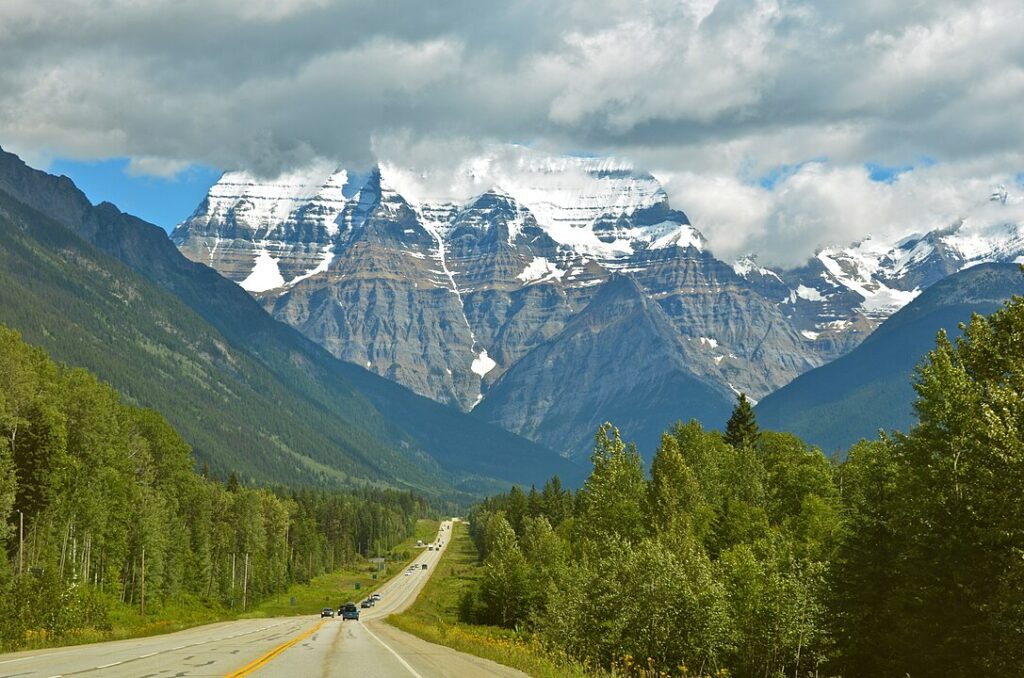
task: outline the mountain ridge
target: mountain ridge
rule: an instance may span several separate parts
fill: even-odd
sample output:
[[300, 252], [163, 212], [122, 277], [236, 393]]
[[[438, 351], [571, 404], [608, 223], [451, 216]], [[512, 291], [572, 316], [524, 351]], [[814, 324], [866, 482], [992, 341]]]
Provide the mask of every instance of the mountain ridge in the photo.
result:
[[[171, 235], [188, 257], [209, 263], [237, 282], [248, 285], [260, 264], [276, 268], [254, 295], [275, 317], [294, 326], [341, 359], [359, 365], [433, 399], [463, 409], [507, 413], [497, 424], [538, 437], [541, 421], [525, 422], [506, 405], [488, 408], [485, 403], [504, 375], [563, 331], [617, 274], [635, 279], [646, 296], [657, 303], [688, 348], [688, 372], [721, 394], [741, 391], [757, 401], [800, 375], [851, 351], [887, 317], [947, 273], [988, 254], [975, 252], [973, 260], [951, 256], [959, 229], [989, 228], [969, 223], [889, 245], [868, 239], [847, 248], [825, 248], [801, 268], [775, 272], [748, 256], [730, 264], [715, 257], [684, 211], [674, 208], [655, 177], [624, 164], [573, 158], [547, 159], [528, 156], [513, 174], [470, 176], [474, 196], [460, 201], [430, 198], [414, 177], [391, 165], [381, 164], [368, 174], [334, 169], [271, 181], [231, 172], [200, 208]], [[562, 360], [551, 363], [558, 374], [549, 384], [586, 380], [587, 367]], [[991, 239], [992, 257], [1014, 257], [1015, 228]], [[542, 442], [565, 454], [578, 454], [580, 430], [559, 441], [546, 436]], [[707, 413], [716, 422], [723, 412]]]
[[1024, 294], [1024, 277], [1015, 264], [980, 264], [940, 280], [887, 320], [867, 339], [847, 355], [803, 375], [758, 403], [756, 410], [760, 422], [764, 427], [790, 431], [828, 452], [842, 452], [859, 439], [874, 437], [879, 430], [906, 430], [915, 420], [912, 405], [915, 395], [912, 383], [915, 367], [934, 346], [936, 334], [943, 329], [952, 339], [960, 335], [959, 324], [968, 321], [973, 313], [989, 314], [1001, 307], [1012, 294]]
[[[93, 207], [70, 180], [53, 177], [28, 167], [15, 156], [0, 151], [0, 192], [15, 191], [18, 205], [26, 199], [50, 213], [34, 220], [39, 222], [57, 216], [59, 227], [78, 234], [106, 255], [122, 263], [147, 282], [174, 296], [223, 337], [223, 342], [256, 360], [264, 377], [293, 390], [362, 433], [368, 450], [383, 463], [388, 457], [419, 471], [434, 468], [427, 474], [435, 484], [467, 482], [478, 488], [495, 482], [477, 471], [498, 468], [496, 460], [506, 460], [503, 477], [518, 482], [544, 480], [538, 469], [545, 467], [575, 480], [578, 472], [555, 454], [497, 428], [462, 415], [378, 377], [339, 362], [295, 330], [270, 318], [249, 294], [208, 267], [185, 259], [160, 228], [124, 214], [108, 203]], [[411, 418], [398, 425], [377, 410], [384, 405]], [[477, 451], [481, 441], [492, 441], [494, 459], [481, 460]], [[506, 462], [518, 456], [533, 462], [520, 467]], [[477, 443], [466, 439], [465, 430], [477, 436]], [[446, 460], [443, 472], [434, 454]], [[91, 263], [93, 270], [104, 271], [103, 264]], [[450, 478], [441, 482], [439, 473]]]

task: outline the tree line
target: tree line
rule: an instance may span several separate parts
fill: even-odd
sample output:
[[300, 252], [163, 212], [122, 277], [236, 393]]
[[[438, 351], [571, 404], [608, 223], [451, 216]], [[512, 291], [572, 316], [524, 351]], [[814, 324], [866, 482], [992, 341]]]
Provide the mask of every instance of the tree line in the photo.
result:
[[57, 365], [41, 350], [25, 344], [15, 332], [0, 326], [0, 516], [0, 543], [6, 555], [0, 563], [0, 648], [17, 648], [31, 632], [57, 636], [78, 628], [109, 629], [112, 612], [126, 607], [156, 618], [165, 605], [186, 604], [241, 610], [270, 595], [367, 555], [383, 553], [414, 532], [415, 520], [428, 510], [422, 499], [408, 492], [373, 488], [348, 492], [254, 488], [243, 486], [233, 474], [224, 482], [196, 472], [190, 447], [158, 413], [125, 404], [115, 390], [86, 371]]
[[577, 493], [564, 490], [556, 479], [526, 493], [517, 488], [479, 503], [471, 512], [471, 531], [485, 568], [479, 587], [463, 596], [459, 614], [467, 621], [519, 628], [585, 664], [637, 676], [984, 676], [1020, 676], [1024, 663], [1024, 298], [1016, 297], [990, 317], [975, 316], [955, 343], [942, 334], [915, 374], [917, 424], [905, 433], [886, 433], [853, 446], [843, 460], [828, 459], [793, 435], [759, 430], [750, 404], [742, 396], [724, 433], [706, 430], [697, 422], [676, 425], [664, 434], [647, 473], [639, 453], [609, 423], [597, 432], [591, 476]]

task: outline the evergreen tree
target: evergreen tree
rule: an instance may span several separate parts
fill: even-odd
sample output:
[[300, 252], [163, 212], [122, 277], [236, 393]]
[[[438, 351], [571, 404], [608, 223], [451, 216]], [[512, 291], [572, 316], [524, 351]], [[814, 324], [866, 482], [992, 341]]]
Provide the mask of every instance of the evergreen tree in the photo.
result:
[[759, 431], [753, 409], [744, 393], [740, 393], [737, 402], [727, 423], [724, 438], [726, 442], [735, 448], [753, 448], [758, 439]]
[[594, 452], [592, 456], [593, 470], [578, 495], [580, 504], [576, 525], [579, 535], [597, 545], [615, 538], [628, 542], [637, 542], [647, 533], [647, 520], [645, 513], [647, 485], [640, 456], [633, 444], [626, 445], [622, 440], [619, 431], [607, 422], [598, 430]]
[[571, 492], [563, 489], [560, 478], [556, 475], [546, 482], [541, 493], [542, 511], [551, 526], [557, 528], [571, 515], [573, 507], [573, 500]]
[[695, 532], [695, 523], [700, 522], [700, 496], [699, 485], [695, 475], [686, 463], [680, 450], [679, 441], [673, 436], [667, 433], [662, 436], [662, 441], [651, 464], [651, 478], [648, 489], [648, 513], [657, 534], [663, 536], [689, 534]]

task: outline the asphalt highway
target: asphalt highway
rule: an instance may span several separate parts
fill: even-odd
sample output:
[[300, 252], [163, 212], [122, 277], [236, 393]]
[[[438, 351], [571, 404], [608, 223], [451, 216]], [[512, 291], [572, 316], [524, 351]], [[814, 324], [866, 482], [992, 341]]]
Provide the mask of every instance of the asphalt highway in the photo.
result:
[[46, 650], [0, 655], [0, 678], [54, 678], [60, 676], [148, 677], [153, 678], [225, 676], [297, 677], [454, 678], [521, 677], [525, 674], [492, 662], [423, 641], [383, 623], [383, 618], [410, 606], [434, 570], [449, 541], [451, 522], [444, 522], [438, 534], [443, 550], [423, 551], [413, 562], [417, 567], [394, 577], [377, 590], [383, 598], [374, 608], [362, 610], [360, 622], [310, 616], [243, 620], [212, 624], [166, 635]]

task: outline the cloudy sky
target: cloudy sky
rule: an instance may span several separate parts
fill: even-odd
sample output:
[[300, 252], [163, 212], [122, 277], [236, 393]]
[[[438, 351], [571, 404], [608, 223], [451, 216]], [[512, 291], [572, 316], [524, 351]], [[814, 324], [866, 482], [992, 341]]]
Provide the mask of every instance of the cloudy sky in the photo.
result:
[[364, 168], [380, 158], [440, 177], [456, 163], [506, 144], [519, 144], [537, 153], [613, 155], [653, 172], [723, 257], [756, 250], [767, 263], [794, 264], [823, 244], [938, 226], [982, 206], [994, 185], [1024, 193], [1024, 4], [1017, 0], [864, 0], [847, 2], [784, 0], [508, 0], [501, 2], [394, 0], [370, 2], [311, 0], [4, 0], [0, 10], [0, 146], [23, 155], [31, 164], [69, 173], [97, 200], [110, 198], [167, 226], [188, 214], [220, 169], [240, 168], [268, 175], [319, 159]]

